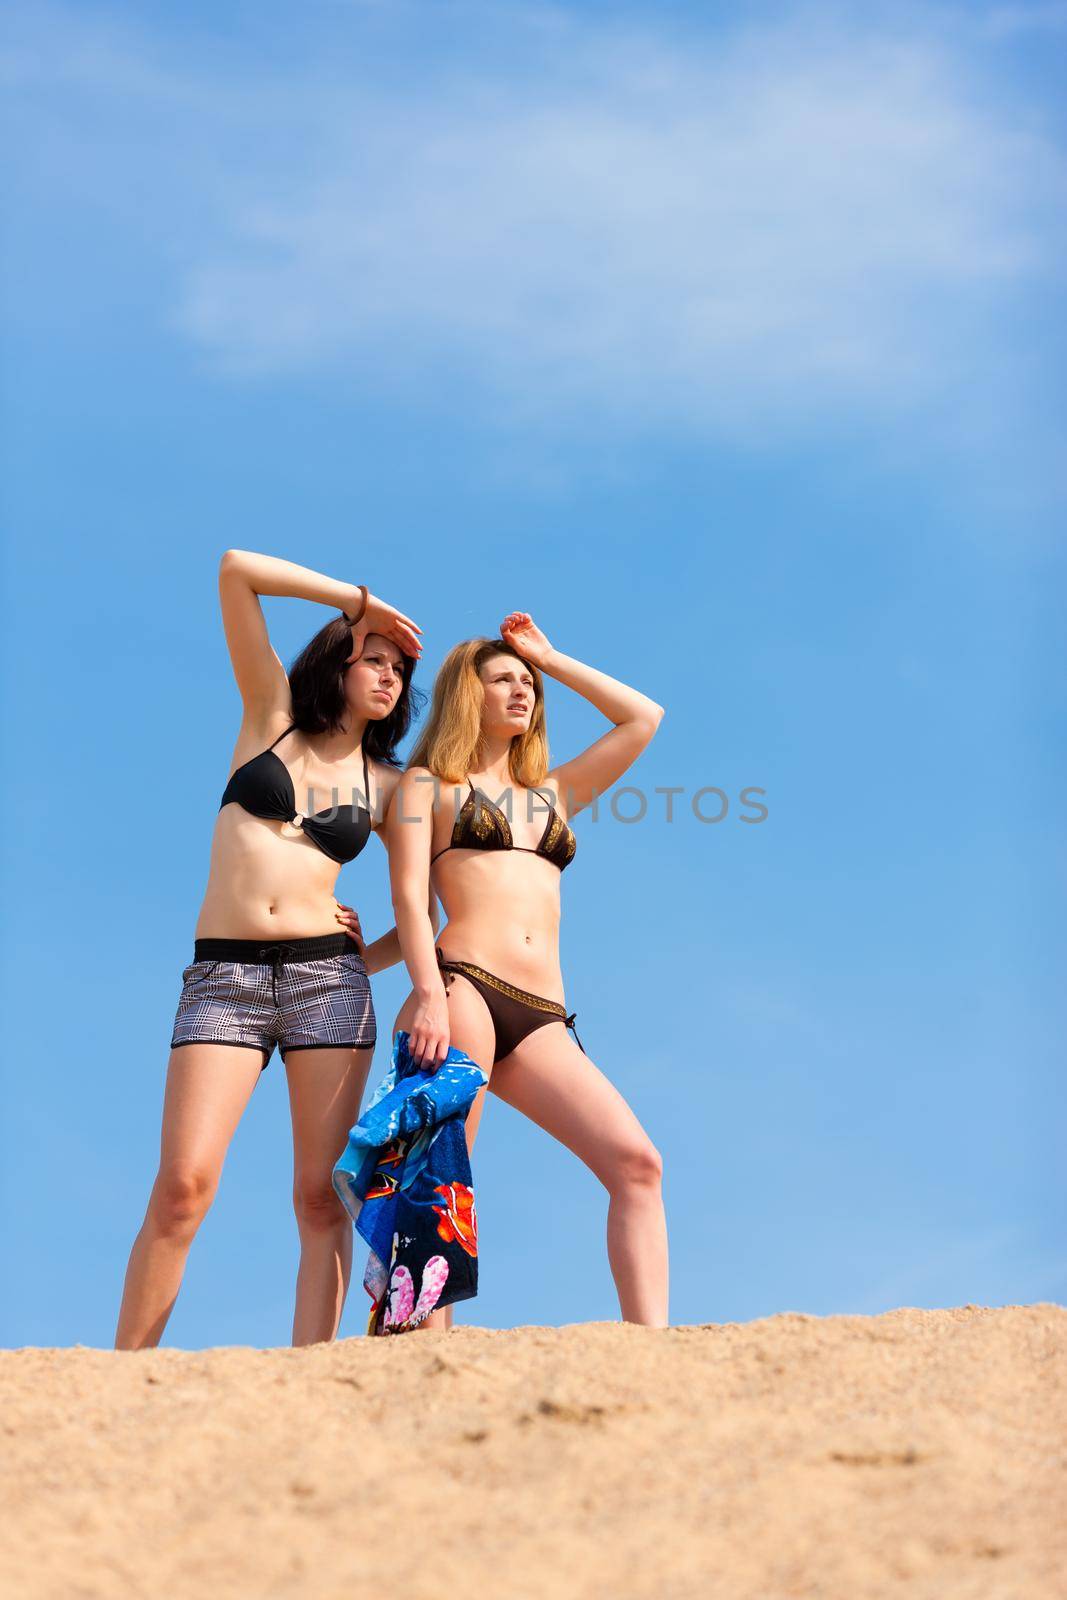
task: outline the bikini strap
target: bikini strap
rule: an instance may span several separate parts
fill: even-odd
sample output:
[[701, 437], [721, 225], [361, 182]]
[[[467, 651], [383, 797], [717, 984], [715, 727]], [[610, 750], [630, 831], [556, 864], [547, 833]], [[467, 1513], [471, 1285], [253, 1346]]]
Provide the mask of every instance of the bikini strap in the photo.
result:
[[370, 816], [371, 813], [371, 801], [366, 752], [361, 742], [361, 750], [363, 762], [364, 782], [364, 793], [366, 810]]
[[576, 1018], [576, 1013], [572, 1013], [562, 1019], [566, 1028], [571, 1032], [577, 1045], [583, 1054], [587, 1054], [582, 1045], [575, 1026]]
[[288, 735], [288, 733], [295, 730], [296, 724], [291, 722], [283, 732], [272, 743], [267, 749], [274, 750], [275, 746], [284, 738]]

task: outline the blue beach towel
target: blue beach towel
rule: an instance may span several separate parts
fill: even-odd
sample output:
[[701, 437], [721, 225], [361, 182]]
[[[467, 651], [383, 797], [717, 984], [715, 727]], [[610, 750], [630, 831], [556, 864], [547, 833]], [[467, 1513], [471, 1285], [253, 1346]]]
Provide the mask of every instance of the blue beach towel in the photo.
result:
[[425, 1072], [410, 1055], [407, 1032], [401, 1030], [394, 1039], [391, 1065], [364, 1113], [349, 1134], [348, 1144], [333, 1173], [334, 1187], [370, 1252], [362, 1283], [373, 1301], [366, 1332], [373, 1335], [398, 1333], [414, 1328], [433, 1310], [477, 1294], [477, 1225], [464, 1120], [477, 1093], [488, 1081], [486, 1073], [465, 1053], [452, 1047], [438, 1069]]

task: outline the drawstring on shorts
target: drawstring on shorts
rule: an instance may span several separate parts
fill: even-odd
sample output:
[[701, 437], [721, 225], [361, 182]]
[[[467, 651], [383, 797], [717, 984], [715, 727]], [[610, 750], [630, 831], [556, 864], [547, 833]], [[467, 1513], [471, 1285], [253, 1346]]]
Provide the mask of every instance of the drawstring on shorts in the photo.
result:
[[270, 961], [272, 969], [272, 995], [275, 1005], [279, 1004], [277, 985], [279, 975], [284, 964], [286, 957], [295, 957], [300, 954], [295, 945], [283, 942], [261, 946], [258, 952], [258, 960], [265, 962]]

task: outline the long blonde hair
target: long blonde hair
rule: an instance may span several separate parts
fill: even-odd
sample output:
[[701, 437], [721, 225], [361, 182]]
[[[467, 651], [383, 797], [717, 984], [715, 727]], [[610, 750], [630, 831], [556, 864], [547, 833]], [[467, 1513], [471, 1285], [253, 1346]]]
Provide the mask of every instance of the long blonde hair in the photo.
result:
[[481, 720], [485, 693], [479, 673], [483, 664], [496, 654], [513, 656], [527, 668], [534, 682], [535, 704], [528, 731], [513, 736], [507, 759], [512, 782], [527, 788], [541, 785], [549, 768], [549, 751], [545, 720], [543, 681], [539, 670], [503, 639], [475, 638], [455, 645], [440, 666], [434, 684], [430, 715], [409, 758], [408, 766], [423, 766], [445, 782], [462, 783], [476, 762], [481, 740]]

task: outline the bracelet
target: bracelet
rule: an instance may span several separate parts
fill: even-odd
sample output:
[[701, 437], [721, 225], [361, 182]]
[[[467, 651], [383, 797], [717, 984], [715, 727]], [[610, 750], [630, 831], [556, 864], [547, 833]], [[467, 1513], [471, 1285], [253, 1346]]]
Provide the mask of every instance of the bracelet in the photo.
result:
[[361, 603], [357, 612], [354, 616], [349, 616], [349, 613], [341, 612], [345, 619], [350, 625], [356, 625], [362, 618], [366, 610], [368, 597], [368, 590], [367, 585], [363, 584], [357, 586], [361, 591]]

